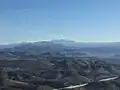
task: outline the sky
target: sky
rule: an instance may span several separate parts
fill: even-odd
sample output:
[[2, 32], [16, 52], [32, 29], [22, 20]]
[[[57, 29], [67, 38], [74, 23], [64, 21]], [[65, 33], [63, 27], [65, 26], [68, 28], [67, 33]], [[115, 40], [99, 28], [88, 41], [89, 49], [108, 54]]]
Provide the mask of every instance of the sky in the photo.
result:
[[114, 42], [120, 41], [120, 0], [0, 0], [0, 44], [3, 43], [12, 43], [30, 41], [40, 41], [44, 40], [61, 39], [65, 39], [78, 41], [83, 42], [107, 42], [116, 41]]

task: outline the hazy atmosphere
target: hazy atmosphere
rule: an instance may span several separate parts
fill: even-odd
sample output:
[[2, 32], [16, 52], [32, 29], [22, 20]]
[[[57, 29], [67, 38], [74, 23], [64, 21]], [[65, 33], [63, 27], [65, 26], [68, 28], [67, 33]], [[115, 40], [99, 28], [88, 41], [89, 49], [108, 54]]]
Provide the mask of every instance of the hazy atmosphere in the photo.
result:
[[40, 41], [44, 40], [61, 39], [66, 39], [78, 41], [83, 42], [98, 42], [119, 41], [120, 35], [119, 36], [120, 30], [120, 24], [120, 11], [119, 13], [120, 7], [120, 0], [49, 0], [0, 0], [0, 42], [1, 44], [6, 43], [12, 43], [30, 41]]
[[0, 90], [120, 90], [120, 0], [0, 0]]

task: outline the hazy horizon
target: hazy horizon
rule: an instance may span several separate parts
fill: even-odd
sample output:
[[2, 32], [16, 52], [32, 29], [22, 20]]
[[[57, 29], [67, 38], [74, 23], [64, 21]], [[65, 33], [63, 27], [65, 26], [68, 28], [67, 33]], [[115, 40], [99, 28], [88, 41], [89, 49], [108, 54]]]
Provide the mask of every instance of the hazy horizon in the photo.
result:
[[34, 42], [47, 40], [47, 41], [55, 39], [62, 39], [73, 40], [79, 42], [120, 42], [119, 38], [120, 28], [120, 11], [119, 13], [120, 5], [119, 6], [120, 1], [118, 0], [0, 0], [0, 44], [18, 43], [21, 42]]
[[51, 42], [63, 40], [67, 42], [68, 41], [79, 43], [81, 43], [88, 44], [86, 43], [91, 44], [105, 44], [112, 43], [110, 44], [115, 43], [120, 43], [120, 41], [115, 42], [117, 41], [78, 41], [65, 39], [50, 39], [52, 40], [48, 40], [34, 41], [20, 41], [12, 43], [0, 43], [0, 45], [5, 45], [18, 44], [22, 44], [23, 42], [23, 44], [27, 43], [31, 43], [42, 42]]

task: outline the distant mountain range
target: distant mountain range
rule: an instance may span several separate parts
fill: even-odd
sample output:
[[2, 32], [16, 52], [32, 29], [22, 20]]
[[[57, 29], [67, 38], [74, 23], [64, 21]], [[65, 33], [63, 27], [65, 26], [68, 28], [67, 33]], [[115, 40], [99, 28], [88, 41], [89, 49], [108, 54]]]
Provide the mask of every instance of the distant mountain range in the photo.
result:
[[120, 43], [118, 42], [87, 42], [89, 43], [81, 42], [75, 42], [75, 41], [60, 39], [62, 40], [59, 40], [45, 41], [30, 43], [20, 43], [5, 45], [0, 45], [0, 50], [4, 51], [15, 52], [24, 52], [39, 53], [44, 53], [48, 52], [55, 53], [61, 53], [61, 52], [72, 54], [70, 53], [74, 53], [74, 55], [81, 52], [82, 53], [87, 53], [97, 55], [102, 55], [106, 56], [106, 55], [110, 56], [108, 55], [120, 54]]
[[54, 40], [48, 41], [34, 42], [32, 43], [28, 42], [16, 43], [4, 45], [0, 45], [0, 48], [9, 48], [22, 45], [29, 44], [33, 44], [36, 45], [34, 44], [39, 45], [45, 44], [43, 45], [51, 43], [54, 44], [59, 44], [69, 47], [81, 47], [79, 48], [84, 47], [120, 47], [120, 42], [78, 42], [70, 40], [61, 39], [59, 40]]

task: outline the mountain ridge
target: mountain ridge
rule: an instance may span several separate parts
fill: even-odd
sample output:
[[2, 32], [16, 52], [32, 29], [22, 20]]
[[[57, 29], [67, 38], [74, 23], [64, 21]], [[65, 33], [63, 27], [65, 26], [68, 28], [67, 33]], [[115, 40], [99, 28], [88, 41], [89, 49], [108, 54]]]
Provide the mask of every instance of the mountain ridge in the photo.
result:
[[20, 45], [29, 44], [34, 44], [47, 43], [61, 44], [65, 46], [78, 47], [94, 47], [107, 46], [120, 46], [120, 42], [79, 42], [71, 40], [63, 39], [56, 39], [48, 41], [43, 41], [29, 42], [24, 42], [16, 43], [6, 44], [0, 45], [0, 48], [9, 48]]

